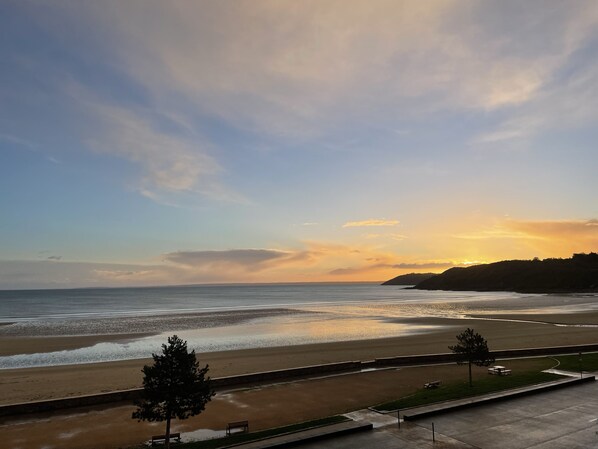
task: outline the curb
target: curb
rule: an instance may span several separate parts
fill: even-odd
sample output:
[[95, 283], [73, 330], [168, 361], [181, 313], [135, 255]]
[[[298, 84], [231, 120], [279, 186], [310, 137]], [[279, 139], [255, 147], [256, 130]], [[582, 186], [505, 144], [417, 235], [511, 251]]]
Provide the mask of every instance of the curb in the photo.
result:
[[[352, 434], [367, 431], [373, 429], [373, 424], [369, 423], [358, 423], [354, 421], [350, 421], [345, 423], [332, 424], [285, 434], [239, 444], [228, 446], [222, 449], [232, 449], [236, 448], [241, 449], [247, 448], [272, 449], [285, 448], [307, 443], [324, 440], [329, 438]], [[326, 427], [336, 426], [339, 424], [346, 424], [351, 422], [351, 426], [346, 428], [334, 430], [330, 429], [326, 432]], [[323, 429], [322, 433], [315, 434], [301, 437], [301, 434], [314, 429]], [[272, 441], [280, 438], [288, 438], [284, 441]]]

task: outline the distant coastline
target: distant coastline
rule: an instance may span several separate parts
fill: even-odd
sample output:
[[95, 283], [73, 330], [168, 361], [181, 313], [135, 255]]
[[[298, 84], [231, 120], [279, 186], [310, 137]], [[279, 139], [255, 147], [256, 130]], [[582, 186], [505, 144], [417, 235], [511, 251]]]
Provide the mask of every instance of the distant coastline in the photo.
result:
[[566, 259], [556, 259], [512, 260], [466, 267], [454, 267], [440, 274], [428, 277], [417, 284], [412, 288], [422, 290], [475, 291], [505, 291], [523, 293], [598, 293], [598, 254], [594, 253], [585, 254], [581, 253]]

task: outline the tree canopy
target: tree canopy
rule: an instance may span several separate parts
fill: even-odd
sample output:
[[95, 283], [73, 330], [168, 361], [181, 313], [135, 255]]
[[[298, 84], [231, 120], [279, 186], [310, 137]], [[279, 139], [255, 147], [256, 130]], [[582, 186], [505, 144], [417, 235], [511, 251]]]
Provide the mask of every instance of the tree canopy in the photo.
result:
[[209, 369], [208, 365], [200, 369], [194, 350], [189, 352], [187, 348], [187, 342], [174, 335], [168, 338], [168, 345], [162, 344], [162, 354], [152, 354], [154, 364], [143, 366], [143, 388], [142, 399], [136, 403], [138, 409], [131, 415], [134, 419], [149, 421], [166, 421], [166, 447], [169, 448], [170, 428], [170, 422], [172, 418], [184, 419], [201, 413], [214, 394], [211, 388], [210, 378], [205, 376]]
[[474, 364], [478, 366], [488, 366], [494, 362], [494, 358], [490, 353], [487, 342], [480, 334], [475, 332], [473, 329], [468, 328], [464, 331], [456, 336], [458, 344], [449, 347], [449, 349], [456, 354], [458, 364], [469, 364], [469, 383], [472, 387], [472, 378], [471, 365]]

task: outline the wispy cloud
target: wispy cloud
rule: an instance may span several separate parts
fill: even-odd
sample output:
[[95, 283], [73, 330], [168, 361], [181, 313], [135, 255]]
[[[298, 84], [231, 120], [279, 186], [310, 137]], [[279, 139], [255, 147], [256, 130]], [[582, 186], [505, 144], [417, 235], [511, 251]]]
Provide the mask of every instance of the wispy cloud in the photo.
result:
[[[595, 32], [598, 27], [598, 4], [591, 2], [575, 2], [575, 8], [567, 8], [552, 16], [548, 15], [545, 22], [539, 22], [537, 27], [543, 34], [550, 33], [552, 37], [543, 49], [544, 54], [533, 57], [529, 70], [539, 76], [540, 82], [534, 92], [517, 108], [513, 110], [494, 128], [478, 135], [472, 142], [475, 145], [483, 144], [487, 145], [498, 144], [503, 148], [508, 148], [507, 144], [523, 144], [543, 131], [565, 130], [585, 126], [598, 120], [598, 67], [595, 63], [595, 59], [583, 56], [582, 48], [594, 39]], [[544, 24], [540, 30], [539, 24]]]
[[264, 269], [268, 263], [276, 260], [287, 259], [294, 255], [291, 253], [275, 250], [261, 249], [236, 249], [232, 250], [212, 251], [183, 251], [165, 254], [163, 260], [188, 267], [198, 268], [234, 266], [253, 271], [258, 271]]
[[516, 229], [511, 229], [503, 224], [499, 225], [495, 225], [492, 227], [472, 232], [451, 235], [455, 238], [467, 240], [478, 240], [501, 239], [522, 239], [539, 238]]
[[367, 220], [347, 222], [341, 226], [344, 228], [355, 227], [365, 227], [388, 226], [397, 226], [400, 222], [397, 220], [375, 219], [369, 219]]
[[461, 265], [460, 263], [450, 262], [424, 262], [420, 263], [401, 263], [390, 265], [391, 268], [398, 269], [434, 269], [451, 267]]
[[504, 222], [506, 227], [533, 237], [550, 240], [554, 239], [559, 240], [564, 240], [581, 239], [586, 241], [585, 243], [593, 242], [594, 245], [598, 246], [598, 219], [591, 219], [589, 220], [554, 220], [538, 221], [508, 220]]
[[[322, 2], [304, 2], [297, 9], [286, 1], [274, 2], [258, 0], [250, 3], [238, 2], [233, 4], [172, 1], [167, 4], [152, 2], [142, 8], [120, 3], [118, 7], [107, 8], [92, 4], [81, 5], [77, 20], [87, 19], [103, 26], [106, 45], [112, 45], [116, 60], [131, 77], [142, 84], [168, 107], [173, 105], [167, 99], [173, 91], [195, 105], [201, 113], [224, 120], [236, 127], [264, 133], [277, 138], [313, 138], [328, 133], [327, 127], [362, 121], [365, 117], [386, 122], [388, 116], [421, 117], [423, 113], [436, 110], [477, 109], [487, 111], [517, 107], [538, 98], [563, 64], [586, 40], [592, 29], [597, 10], [593, 2], [575, 2], [576, 7], [554, 3], [549, 8], [441, 0], [423, 2], [363, 1], [334, 0]], [[515, 20], [517, 26], [505, 26]]]
[[8, 142], [9, 143], [14, 144], [25, 147], [31, 150], [38, 150], [38, 145], [28, 140], [8, 134], [0, 133], [0, 141]]
[[368, 233], [363, 236], [367, 239], [389, 239], [397, 241], [402, 241], [408, 238], [408, 237], [402, 234], [392, 233], [383, 234], [375, 233]]
[[345, 276], [349, 277], [357, 275], [364, 275], [374, 273], [380, 273], [384, 270], [434, 270], [445, 269], [456, 266], [461, 265], [453, 262], [431, 262], [411, 263], [404, 262], [395, 264], [385, 263], [375, 263], [354, 267], [338, 268], [330, 271], [329, 274], [335, 276]]
[[139, 190], [150, 197], [164, 191], [169, 192], [187, 192], [199, 189], [210, 194], [213, 177], [221, 171], [219, 164], [205, 151], [200, 140], [194, 142], [159, 130], [151, 120], [140, 113], [121, 107], [96, 102], [89, 105], [91, 110], [100, 120], [102, 133], [87, 140], [88, 144], [97, 151], [114, 155], [129, 160], [142, 168], [142, 176], [139, 186]]
[[526, 249], [527, 254], [534, 253], [547, 257], [552, 256], [568, 257], [575, 252], [586, 252], [598, 250], [598, 220], [594, 219], [584, 220], [527, 220], [505, 219], [489, 228], [485, 228], [477, 231], [453, 235], [454, 238], [476, 241], [478, 245], [497, 244], [504, 246], [504, 241], [512, 240], [521, 253]]

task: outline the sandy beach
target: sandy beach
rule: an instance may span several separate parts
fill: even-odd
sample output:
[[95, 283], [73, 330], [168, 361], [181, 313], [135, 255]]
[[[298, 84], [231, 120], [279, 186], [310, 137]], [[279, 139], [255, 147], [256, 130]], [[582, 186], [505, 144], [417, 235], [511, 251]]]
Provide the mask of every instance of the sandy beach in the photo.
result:
[[[486, 337], [492, 350], [598, 343], [598, 329], [591, 327], [563, 327], [532, 322], [496, 321], [477, 319], [465, 319], [417, 318], [417, 322], [441, 326], [438, 331], [400, 337], [353, 341], [227, 351], [199, 354], [200, 362], [210, 364], [210, 376], [217, 377], [310, 365], [355, 360], [370, 360], [375, 358], [404, 355], [448, 352], [448, 345], [453, 344], [455, 335], [467, 327], [472, 327]], [[21, 369], [0, 370], [0, 403], [6, 404], [105, 392], [139, 387], [141, 383], [141, 369], [150, 359]], [[27, 351], [46, 351], [102, 341], [106, 336], [91, 337], [65, 337], [43, 338], [29, 337], [18, 342], [21, 349]], [[561, 323], [598, 324], [598, 313], [588, 313], [548, 316], [552, 322]], [[15, 344], [11, 337], [0, 339], [2, 349]], [[508, 315], [508, 319], [534, 320], [539, 317]], [[113, 338], [130, 339], [131, 335], [120, 335]]]
[[[598, 343], [598, 333], [596, 327], [583, 327], [598, 323], [598, 313], [579, 313], [575, 314], [538, 316], [506, 314], [500, 318], [506, 320], [423, 318], [412, 319], [412, 323], [438, 326], [431, 332], [407, 335], [401, 337], [216, 352], [199, 354], [200, 363], [210, 363], [210, 376], [215, 377], [309, 365], [354, 360], [370, 360], [378, 357], [447, 352], [457, 333], [468, 327], [472, 327], [486, 337], [492, 350]], [[467, 367], [452, 365], [418, 367], [349, 374], [281, 383], [218, 393], [202, 415], [182, 422], [175, 422], [173, 430], [211, 436], [220, 435], [228, 422], [249, 419], [252, 430], [264, 429], [356, 410], [407, 395], [419, 388], [425, 380], [440, 379], [447, 383], [467, 378]], [[133, 405], [115, 404], [36, 415], [9, 417], [0, 420], [4, 441], [12, 448], [106, 449], [136, 445], [163, 431], [161, 424], [139, 423], [131, 419]], [[115, 362], [0, 370], [0, 401], [5, 404], [81, 395], [140, 387], [142, 378], [141, 369], [150, 359], [140, 359]], [[0, 339], [4, 354], [17, 350], [25, 352], [52, 351], [88, 345], [107, 340], [105, 335], [79, 337], [28, 338], [7, 337]], [[553, 366], [554, 360], [547, 358], [508, 361], [509, 368], [517, 371], [546, 369]], [[109, 337], [115, 341], [132, 339], [133, 335], [122, 334]], [[486, 376], [484, 368], [474, 368], [474, 376]], [[582, 326], [557, 326], [546, 322], [576, 324]]]
[[[198, 432], [204, 435], [222, 434], [228, 422], [249, 419], [251, 430], [265, 429], [353, 411], [407, 395], [419, 388], [424, 381], [441, 378], [445, 383], [467, 380], [467, 366], [450, 365], [393, 369], [281, 383], [220, 393], [215, 396], [202, 414], [184, 421], [173, 421], [173, 432]], [[77, 449], [99, 449], [120, 448], [139, 444], [157, 434], [163, 433], [163, 423], [139, 423], [131, 418], [134, 406], [118, 404], [114, 406], [76, 409], [34, 416], [25, 416], [0, 420], [4, 442], [11, 448], [41, 449], [46, 448]], [[514, 372], [545, 369], [553, 366], [554, 362], [546, 358], [509, 361], [508, 365]], [[474, 367], [474, 379], [486, 375], [486, 369]]]

